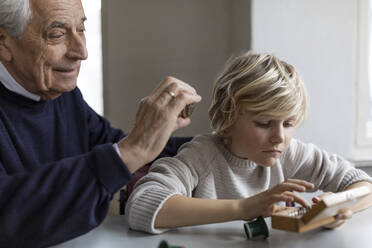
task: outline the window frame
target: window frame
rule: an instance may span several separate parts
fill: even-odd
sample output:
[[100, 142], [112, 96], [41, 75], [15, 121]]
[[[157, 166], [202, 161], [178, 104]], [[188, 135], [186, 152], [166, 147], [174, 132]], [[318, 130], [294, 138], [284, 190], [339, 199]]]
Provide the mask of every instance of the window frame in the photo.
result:
[[82, 0], [82, 4], [87, 18], [85, 25], [87, 29], [85, 33], [86, 39], [86, 44], [89, 56], [87, 60], [82, 61], [79, 76], [77, 81], [77, 85], [81, 91], [85, 100], [92, 109], [96, 111], [97, 114], [104, 115], [103, 82], [103, 65], [102, 67], [103, 60], [102, 37], [102, 4], [101, 0]]
[[372, 137], [367, 137], [367, 123], [371, 109], [370, 102], [370, 92], [369, 88], [372, 83], [370, 82], [372, 74], [372, 70], [369, 70], [372, 60], [370, 59], [372, 46], [371, 47], [372, 37], [371, 31], [372, 12], [371, 8], [372, 0], [358, 0], [358, 9], [357, 50], [357, 114], [356, 137], [353, 149], [353, 158], [362, 163], [366, 161], [372, 161]]

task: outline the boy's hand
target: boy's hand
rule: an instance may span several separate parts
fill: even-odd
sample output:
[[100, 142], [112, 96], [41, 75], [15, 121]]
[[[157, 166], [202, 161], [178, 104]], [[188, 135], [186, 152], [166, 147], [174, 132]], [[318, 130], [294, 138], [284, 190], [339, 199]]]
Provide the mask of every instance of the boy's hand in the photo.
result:
[[[342, 225], [346, 220], [351, 218], [353, 214], [353, 212], [351, 209], [347, 208], [342, 208], [344, 209], [340, 209], [335, 217], [336, 219], [335, 221], [331, 223], [324, 226], [322, 227], [328, 229], [333, 229]], [[317, 204], [318, 203], [325, 197], [334, 193], [330, 192], [327, 192], [325, 193], [320, 195], [312, 198], [313, 203]]]
[[288, 179], [283, 182], [277, 185], [272, 188], [254, 196], [249, 198], [242, 199], [240, 203], [240, 207], [243, 218], [243, 220], [248, 220], [260, 216], [267, 217], [278, 211], [285, 209], [286, 207], [277, 205], [276, 202], [296, 202], [309, 209], [311, 206], [305, 199], [293, 192], [295, 191], [300, 192], [304, 192], [310, 190], [314, 188], [313, 184], [303, 180], [295, 179]]

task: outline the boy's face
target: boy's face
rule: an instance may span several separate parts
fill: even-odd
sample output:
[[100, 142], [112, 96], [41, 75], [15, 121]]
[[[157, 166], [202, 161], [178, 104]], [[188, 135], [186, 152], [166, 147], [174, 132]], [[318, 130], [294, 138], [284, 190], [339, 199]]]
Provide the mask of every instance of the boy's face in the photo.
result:
[[241, 158], [248, 159], [262, 166], [272, 166], [281, 155], [288, 147], [293, 136], [294, 130], [295, 118], [293, 117], [282, 119], [276, 119], [263, 115], [254, 115], [248, 112], [243, 112], [238, 114], [237, 118], [232, 127], [230, 127], [228, 132], [231, 138], [231, 143], [227, 146], [233, 154]]

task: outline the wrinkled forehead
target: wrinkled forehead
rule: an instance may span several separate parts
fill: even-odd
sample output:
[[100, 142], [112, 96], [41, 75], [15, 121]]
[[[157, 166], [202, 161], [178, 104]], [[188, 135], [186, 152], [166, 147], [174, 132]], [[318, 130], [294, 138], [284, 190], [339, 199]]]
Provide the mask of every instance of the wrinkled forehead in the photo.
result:
[[47, 26], [48, 25], [55, 21], [66, 23], [74, 23], [81, 22], [81, 20], [85, 18], [85, 16], [81, 1], [79, 0], [30, 0], [30, 7], [32, 11], [32, 20], [39, 23], [39, 25]]

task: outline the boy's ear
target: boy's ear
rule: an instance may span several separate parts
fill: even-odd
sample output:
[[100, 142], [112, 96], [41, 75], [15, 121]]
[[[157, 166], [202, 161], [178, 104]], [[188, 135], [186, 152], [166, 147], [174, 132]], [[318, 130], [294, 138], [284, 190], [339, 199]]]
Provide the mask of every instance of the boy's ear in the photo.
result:
[[9, 39], [10, 38], [8, 33], [4, 28], [0, 27], [0, 61], [6, 62], [10, 62], [12, 58], [11, 51], [10, 51], [8, 46], [7, 45], [7, 39]]

